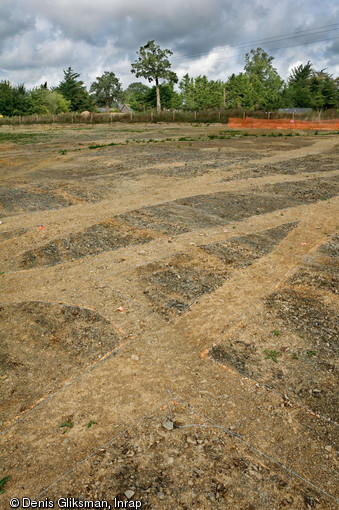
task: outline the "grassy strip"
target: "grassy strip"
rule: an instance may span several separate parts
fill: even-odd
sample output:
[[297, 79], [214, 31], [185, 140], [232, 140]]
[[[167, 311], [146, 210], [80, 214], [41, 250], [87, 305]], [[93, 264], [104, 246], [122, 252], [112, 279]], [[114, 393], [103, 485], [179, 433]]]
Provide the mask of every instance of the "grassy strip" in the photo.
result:
[[9, 141], [15, 143], [27, 144], [28, 143], [36, 143], [46, 139], [49, 135], [44, 133], [0, 133], [0, 143], [4, 143]]

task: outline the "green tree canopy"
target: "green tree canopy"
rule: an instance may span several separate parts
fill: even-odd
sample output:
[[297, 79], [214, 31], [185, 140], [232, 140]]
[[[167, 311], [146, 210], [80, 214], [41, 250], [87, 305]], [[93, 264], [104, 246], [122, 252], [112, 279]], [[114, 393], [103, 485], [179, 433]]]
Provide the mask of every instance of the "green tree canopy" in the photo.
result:
[[339, 98], [338, 87], [335, 80], [324, 70], [319, 71], [315, 71], [310, 61], [305, 64], [301, 64], [293, 69], [287, 81], [287, 85], [284, 92], [288, 105], [294, 107], [325, 108], [335, 108], [339, 106]]
[[13, 85], [8, 81], [0, 81], [0, 113], [4, 116], [11, 116], [24, 115], [28, 113], [30, 106], [30, 99], [28, 93], [25, 88], [24, 84], [17, 85]]
[[[162, 104], [162, 108], [168, 110], [181, 108], [182, 102], [180, 95], [174, 90], [174, 83], [164, 83], [159, 86], [161, 97]], [[156, 88], [154, 85], [144, 96], [144, 103], [146, 108], [155, 108], [157, 99]]]
[[159, 90], [160, 79], [168, 80], [169, 82], [176, 83], [178, 80], [177, 75], [171, 70], [171, 65], [168, 57], [174, 53], [167, 49], [163, 50], [153, 40], [148, 42], [145, 46], [140, 47], [139, 52], [137, 52], [138, 57], [135, 63], [132, 64], [132, 72], [138, 77], [143, 77], [150, 82], [154, 81], [156, 89], [156, 101], [158, 114], [161, 110], [160, 89]]
[[312, 102], [311, 85], [312, 78], [314, 77], [314, 70], [312, 65], [309, 60], [305, 65], [302, 64], [292, 70], [289, 77], [288, 77], [286, 90], [285, 93], [289, 106], [302, 107], [311, 107]]
[[278, 73], [272, 64], [274, 57], [270, 56], [261, 48], [257, 48], [256, 50], [252, 49], [245, 57], [245, 72], [253, 89], [257, 109], [275, 109], [280, 107], [282, 103], [281, 95], [283, 82]]
[[39, 87], [34, 88], [29, 92], [30, 102], [29, 113], [33, 114], [34, 113], [39, 115], [50, 114], [58, 114], [68, 112], [70, 108], [70, 101], [64, 98], [63, 95], [56, 91], [52, 91], [47, 88], [47, 85], [42, 85]]
[[217, 79], [217, 81], [209, 80], [205, 75], [194, 78], [190, 78], [188, 74], [186, 74], [179, 84], [184, 109], [189, 110], [199, 109], [216, 108], [224, 106], [224, 98], [225, 84]]
[[143, 111], [148, 108], [146, 99], [147, 95], [151, 88], [142, 83], [138, 82], [133, 82], [123, 91], [122, 96], [123, 101], [129, 105], [134, 111]]
[[70, 101], [70, 107], [72, 111], [93, 110], [94, 104], [90, 96], [83, 83], [83, 81], [79, 80], [80, 74], [74, 72], [70, 66], [68, 69], [63, 71], [64, 73], [64, 80], [54, 89], [58, 92], [62, 94], [64, 98]]
[[113, 72], [106, 71], [102, 76], [96, 78], [96, 81], [91, 84], [90, 91], [93, 94], [92, 97], [100, 107], [103, 103], [108, 111], [111, 106], [112, 102], [118, 102], [121, 96], [121, 84], [119, 80]]
[[252, 110], [255, 108], [256, 100], [256, 96], [250, 81], [249, 77], [243, 73], [237, 74], [239, 75], [232, 74], [228, 80], [226, 84], [226, 106], [229, 108], [240, 108], [248, 110]]

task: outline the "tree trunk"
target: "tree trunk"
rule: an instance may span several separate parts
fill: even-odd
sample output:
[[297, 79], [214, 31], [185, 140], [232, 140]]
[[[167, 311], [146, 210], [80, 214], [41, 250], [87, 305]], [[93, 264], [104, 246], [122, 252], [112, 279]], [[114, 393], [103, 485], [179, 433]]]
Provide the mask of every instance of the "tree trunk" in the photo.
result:
[[105, 101], [105, 105], [106, 113], [109, 113], [110, 106], [109, 102], [109, 98], [106, 98]]
[[157, 108], [157, 113], [160, 114], [161, 110], [160, 93], [159, 85], [158, 80], [157, 78], [156, 80], [156, 92]]

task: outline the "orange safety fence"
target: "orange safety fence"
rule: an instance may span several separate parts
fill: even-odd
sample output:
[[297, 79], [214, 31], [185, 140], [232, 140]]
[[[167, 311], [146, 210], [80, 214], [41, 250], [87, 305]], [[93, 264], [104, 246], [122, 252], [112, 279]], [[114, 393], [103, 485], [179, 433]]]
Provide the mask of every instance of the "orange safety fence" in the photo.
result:
[[259, 119], [246, 117], [244, 118], [229, 118], [228, 126], [234, 128], [246, 128], [269, 129], [297, 129], [306, 130], [310, 129], [323, 130], [335, 130], [339, 129], [339, 119], [316, 121], [312, 121], [289, 119]]

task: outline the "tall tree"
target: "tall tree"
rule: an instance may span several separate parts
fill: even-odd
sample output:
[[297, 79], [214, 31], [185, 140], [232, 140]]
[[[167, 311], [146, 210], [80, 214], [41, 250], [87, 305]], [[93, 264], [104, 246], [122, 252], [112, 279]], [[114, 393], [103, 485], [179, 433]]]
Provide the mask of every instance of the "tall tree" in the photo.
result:
[[108, 111], [113, 101], [118, 102], [121, 95], [121, 84], [119, 80], [113, 72], [106, 71], [102, 76], [96, 78], [96, 81], [92, 83], [90, 88], [90, 92], [93, 93], [93, 97], [98, 104], [105, 104], [106, 110]]
[[70, 67], [66, 70], [64, 70], [64, 80], [60, 82], [58, 86], [55, 90], [63, 95], [65, 99], [70, 100], [70, 107], [72, 111], [76, 111], [91, 110], [94, 108], [94, 104], [87, 91], [83, 83], [83, 81], [79, 80], [80, 74], [73, 71], [74, 70]]
[[189, 110], [197, 109], [218, 108], [224, 106], [224, 94], [225, 84], [220, 81], [209, 80], [205, 75], [196, 77], [195, 79], [191, 78], [186, 74], [181, 81], [179, 85], [184, 109]]
[[301, 64], [297, 67], [293, 68], [287, 81], [286, 95], [288, 102], [290, 106], [301, 107], [312, 107], [312, 95], [311, 88], [312, 80], [315, 76], [315, 72], [312, 65], [309, 60], [305, 65]]
[[182, 99], [183, 107], [186, 110], [194, 110], [196, 106], [195, 101], [195, 88], [194, 79], [189, 77], [188, 72], [186, 75], [185, 74], [179, 84], [179, 88], [181, 91], [181, 95]]
[[25, 88], [23, 84], [14, 86], [8, 81], [0, 81], [0, 113], [5, 116], [9, 116], [24, 115], [29, 112], [30, 104], [30, 100], [29, 95]]
[[157, 112], [160, 113], [161, 109], [160, 88], [159, 90], [160, 79], [168, 80], [169, 82], [176, 83], [178, 80], [177, 75], [171, 70], [171, 65], [168, 57], [174, 53], [167, 49], [163, 50], [153, 40], [148, 42], [145, 46], [140, 47], [139, 52], [137, 52], [138, 57], [135, 63], [132, 64], [132, 72], [138, 77], [143, 77], [150, 82], [155, 81], [156, 92]]
[[228, 80], [226, 84], [226, 103], [227, 107], [232, 108], [242, 108], [248, 110], [253, 110], [255, 106], [256, 102], [256, 97], [251, 84], [249, 77], [243, 73], [239, 73], [238, 75], [232, 74]]
[[[182, 104], [182, 100], [180, 95], [174, 90], [174, 83], [164, 83], [159, 85], [160, 94], [162, 99], [161, 98], [162, 107], [166, 109], [176, 109], [181, 108]], [[144, 97], [144, 103], [146, 108], [155, 108], [157, 100], [156, 88], [154, 85], [146, 94]]]
[[123, 91], [122, 95], [123, 101], [129, 105], [134, 111], [144, 111], [147, 107], [146, 102], [146, 97], [149, 91], [150, 91], [150, 87], [142, 83], [138, 82], [133, 82]]
[[281, 94], [283, 82], [277, 71], [272, 64], [274, 57], [270, 56], [261, 48], [257, 48], [256, 50], [252, 49], [251, 52], [246, 54], [245, 61], [245, 72], [249, 79], [256, 97], [256, 104], [258, 108], [265, 109], [277, 109], [281, 104]]

